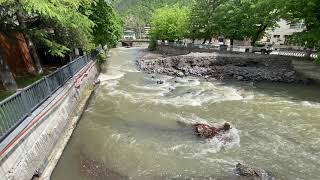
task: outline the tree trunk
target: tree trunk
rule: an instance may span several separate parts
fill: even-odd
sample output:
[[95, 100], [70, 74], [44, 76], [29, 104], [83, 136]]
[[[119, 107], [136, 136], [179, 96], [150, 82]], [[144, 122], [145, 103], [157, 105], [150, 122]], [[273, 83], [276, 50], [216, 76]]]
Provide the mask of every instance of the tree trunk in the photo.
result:
[[230, 39], [230, 51], [233, 51], [234, 39]]
[[195, 39], [193, 37], [192, 42], [193, 45], [195, 43]]
[[205, 37], [204, 40], [202, 44], [205, 44], [207, 40]]
[[212, 38], [209, 38], [209, 44], [212, 44]]
[[251, 42], [252, 47], [259, 38], [261, 34], [262, 33], [267, 29], [268, 25], [261, 25], [258, 30], [256, 34], [253, 38]]
[[230, 46], [233, 46], [234, 44], [234, 39], [230, 39]]
[[307, 48], [306, 51], [306, 53], [304, 57], [308, 59], [311, 59], [312, 49], [311, 48]]
[[17, 85], [15, 80], [6, 63], [2, 57], [1, 53], [0, 55], [0, 79], [2, 83], [5, 90], [10, 91], [16, 91], [17, 89]]
[[[35, 65], [37, 70], [38, 74], [42, 74], [43, 72], [43, 71], [38, 54], [37, 53], [36, 48], [32, 40], [28, 34], [24, 33], [25, 38], [28, 44], [29, 50], [33, 59]], [[22, 14], [18, 12], [17, 14], [17, 18], [19, 23], [19, 25], [22, 29], [26, 29], [27, 27], [24, 21], [23, 16]]]

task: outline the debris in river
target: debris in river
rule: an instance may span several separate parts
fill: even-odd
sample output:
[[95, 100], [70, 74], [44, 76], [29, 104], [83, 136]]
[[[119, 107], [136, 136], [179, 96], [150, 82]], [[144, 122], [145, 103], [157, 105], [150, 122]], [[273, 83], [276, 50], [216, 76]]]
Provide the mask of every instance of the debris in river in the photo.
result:
[[271, 173], [268, 172], [263, 169], [259, 168], [255, 168], [245, 165], [238, 163], [235, 170], [237, 175], [239, 176], [248, 177], [256, 179], [267, 180], [272, 180], [276, 178], [272, 177]]
[[157, 84], [164, 84], [164, 81], [163, 80], [159, 80], [158, 79]]
[[223, 133], [230, 130], [231, 129], [231, 125], [230, 124], [226, 122], [223, 126], [218, 128], [208, 125], [209, 124], [199, 123], [193, 124], [192, 127], [193, 127], [196, 134], [200, 137], [208, 138], [212, 138], [221, 133]]

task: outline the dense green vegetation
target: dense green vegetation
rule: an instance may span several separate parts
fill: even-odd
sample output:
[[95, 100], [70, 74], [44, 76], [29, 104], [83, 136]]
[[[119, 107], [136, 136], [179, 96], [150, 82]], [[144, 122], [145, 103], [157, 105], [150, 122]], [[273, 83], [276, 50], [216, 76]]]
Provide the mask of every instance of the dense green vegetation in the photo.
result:
[[188, 27], [187, 20], [188, 16], [187, 9], [185, 8], [179, 8], [178, 6], [175, 6], [171, 7], [165, 7], [157, 9], [154, 14], [154, 18], [153, 18], [151, 23], [151, 27], [155, 27], [157, 28], [152, 28], [151, 35], [153, 37], [156, 39], [164, 40], [168, 40], [171, 42], [173, 42], [178, 39], [182, 39], [188, 36], [188, 30], [187, 32]]
[[[289, 41], [290, 43], [294, 43], [310, 48], [316, 47], [318, 50], [320, 49], [320, 4], [318, 0], [289, 0], [287, 1], [283, 1], [284, 9], [283, 7], [284, 14], [285, 12], [284, 17], [288, 20], [293, 23], [303, 20], [306, 26], [306, 30], [302, 32], [293, 34], [290, 38]], [[320, 51], [319, 51], [318, 52], [318, 56], [317, 63], [319, 63], [320, 65]]]
[[112, 6], [106, 4], [104, 0], [97, 0], [97, 4], [93, 6], [92, 10], [92, 14], [88, 17], [97, 25], [94, 26], [93, 31], [94, 41], [95, 45], [100, 45], [98, 44], [104, 45], [106, 44], [111, 47], [114, 47], [121, 38], [123, 31], [123, 23], [121, 19], [112, 7]]
[[[109, 1], [101, 0], [13, 0], [0, 0], [0, 31], [9, 37], [13, 38], [12, 32], [19, 32], [23, 34], [29, 46], [29, 51], [31, 55], [38, 74], [42, 74], [43, 72], [40, 60], [37, 51], [39, 48], [52, 55], [58, 57], [63, 57], [71, 52], [76, 48], [89, 52], [99, 45], [105, 45], [114, 46], [121, 38], [123, 30], [123, 24], [121, 18], [115, 11]], [[17, 87], [12, 75], [1, 54], [0, 55], [0, 75], [4, 88], [8, 90], [8, 84], [13, 84], [11, 90]]]
[[[46, 0], [0, 0], [0, 27], [2, 32], [9, 32], [14, 31], [23, 32], [28, 41], [34, 42], [35, 46], [39, 46], [47, 48], [50, 53], [55, 56], [64, 56], [74, 48], [79, 48], [88, 51], [97, 45], [102, 44], [113, 44], [117, 42], [121, 36], [122, 30], [122, 24], [120, 19], [113, 9], [110, 4], [103, 0], [60, 0], [56, 1]], [[30, 51], [34, 61], [39, 61], [37, 55], [33, 47], [30, 47]], [[19, 23], [15, 23], [16, 18]], [[35, 62], [38, 66], [40, 62]]]
[[164, 7], [171, 7], [175, 5], [186, 6], [190, 5], [193, 1], [194, 0], [147, 0], [149, 1], [143, 0], [114, 0], [113, 4], [117, 11], [122, 14], [124, 22], [126, 28], [132, 29], [137, 33], [137, 37], [140, 38], [140, 34], [142, 33], [145, 26], [150, 26], [152, 21], [151, 19], [156, 9]]
[[[277, 28], [277, 23], [280, 19], [284, 19], [293, 24], [300, 22], [304, 22], [306, 26], [306, 30], [302, 32], [293, 34], [288, 42], [294, 44], [298, 44], [306, 47], [319, 49], [320, 45], [320, 3], [316, 0], [194, 0], [188, 7], [180, 6], [167, 6], [157, 9], [153, 15], [151, 20], [152, 30], [152, 39], [165, 40], [172, 41], [182, 39], [186, 37], [193, 39], [210, 39], [214, 37], [222, 36], [231, 40], [231, 46], [234, 40], [239, 40], [248, 39], [253, 44], [265, 35], [266, 30]], [[183, 13], [182, 18], [177, 19], [176, 15]], [[173, 32], [171, 25], [175, 27]], [[169, 13], [174, 10], [176, 13]], [[184, 26], [177, 26], [178, 23]], [[185, 32], [183, 33], [173, 33], [175, 32]], [[166, 30], [164, 26], [168, 27]], [[187, 30], [184, 28], [187, 26]]]
[[[224, 37], [232, 40], [237, 39], [235, 40], [251, 39], [253, 44], [262, 37], [268, 28], [274, 28], [281, 17], [281, 12], [278, 8], [280, 3], [276, 0], [248, 0], [244, 1], [236, 0], [195, 0], [191, 5], [188, 15], [188, 18], [183, 18], [188, 22], [183, 22], [189, 25], [189, 38], [196, 39], [209, 39], [212, 37], [224, 36]], [[152, 19], [157, 19], [160, 17], [155, 14]], [[166, 11], [165, 7], [159, 10]], [[152, 28], [156, 29], [159, 27], [154, 27]], [[182, 38], [181, 36], [176, 39]]]

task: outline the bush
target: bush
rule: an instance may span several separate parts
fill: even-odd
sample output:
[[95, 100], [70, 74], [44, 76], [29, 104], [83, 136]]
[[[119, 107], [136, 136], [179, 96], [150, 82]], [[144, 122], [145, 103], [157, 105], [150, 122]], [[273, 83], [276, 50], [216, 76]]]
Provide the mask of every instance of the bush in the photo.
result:
[[97, 62], [99, 66], [106, 62], [107, 58], [107, 57], [106, 53], [100, 53], [97, 58]]
[[156, 49], [158, 45], [157, 40], [153, 38], [151, 38], [149, 45], [149, 47], [148, 47], [150, 51], [152, 51], [156, 50]]

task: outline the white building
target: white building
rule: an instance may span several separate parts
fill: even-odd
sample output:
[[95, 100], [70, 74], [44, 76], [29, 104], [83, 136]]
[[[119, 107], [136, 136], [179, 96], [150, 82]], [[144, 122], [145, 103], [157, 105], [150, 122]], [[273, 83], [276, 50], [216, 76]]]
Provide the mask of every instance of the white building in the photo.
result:
[[284, 45], [288, 36], [291, 35], [296, 32], [300, 32], [304, 30], [305, 30], [305, 26], [303, 22], [298, 23], [293, 25], [288, 24], [288, 22], [284, 20], [280, 20], [278, 23], [278, 27], [273, 30], [268, 30], [267, 32], [267, 36], [264, 40], [271, 43], [271, 44], [278, 45]]
[[143, 38], [148, 39], [149, 37], [149, 35], [151, 28], [152, 27], [146, 26], [145, 25], [144, 30]]
[[123, 39], [126, 40], [136, 40], [135, 32], [131, 30], [125, 30], [123, 35]]

